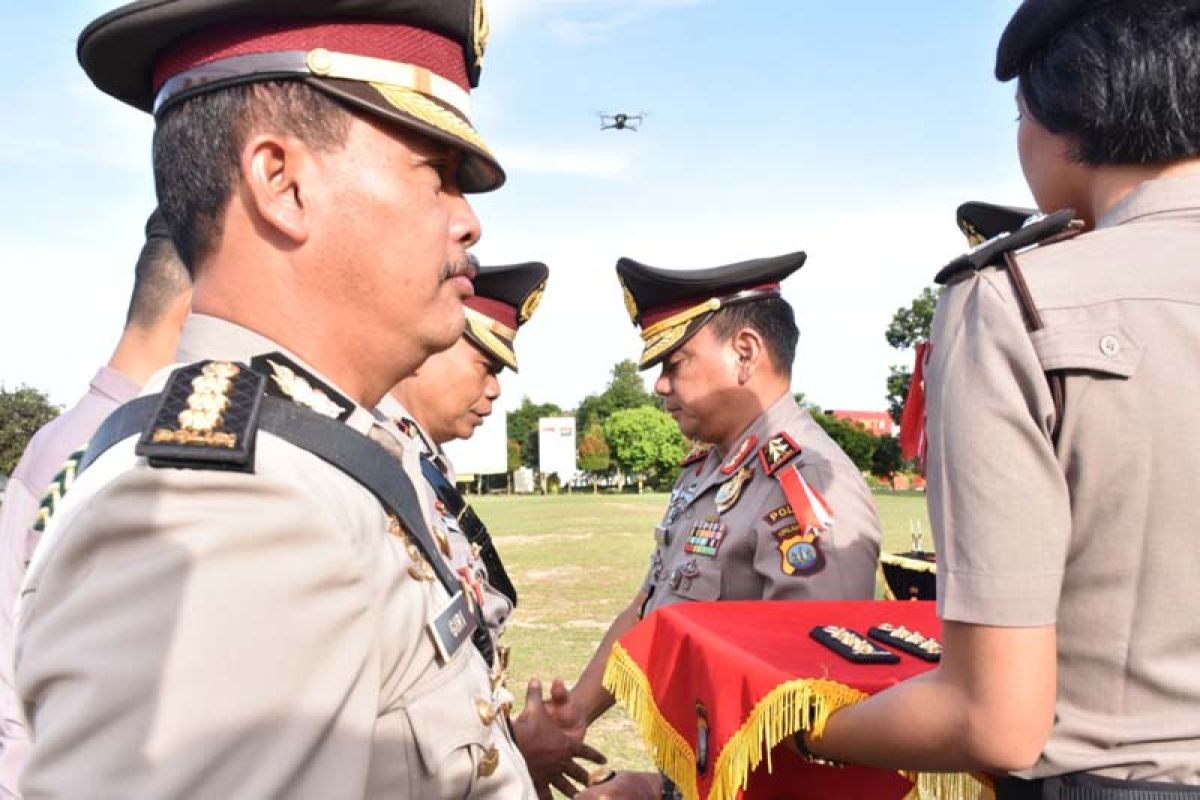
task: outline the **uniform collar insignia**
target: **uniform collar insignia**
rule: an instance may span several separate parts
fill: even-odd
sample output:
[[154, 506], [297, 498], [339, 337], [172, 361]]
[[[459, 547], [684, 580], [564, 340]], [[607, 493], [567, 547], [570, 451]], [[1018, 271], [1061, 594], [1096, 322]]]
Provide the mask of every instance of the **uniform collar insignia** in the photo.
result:
[[341, 421], [347, 420], [354, 411], [354, 403], [336, 390], [288, 357], [278, 352], [255, 356], [251, 362], [251, 369], [268, 378], [266, 392], [272, 395], [286, 399], [324, 416]]
[[752, 435], [742, 441], [738, 448], [730, 455], [722, 465], [720, 469], [721, 473], [728, 476], [733, 474], [752, 451], [758, 441], [757, 436]]
[[696, 443], [691, 450], [680, 462], [680, 466], [684, 467], [706, 458], [712, 449], [712, 445]]
[[781, 432], [767, 440], [759, 451], [759, 455], [765, 474], [772, 475], [785, 464], [802, 452], [800, 446], [785, 432]]

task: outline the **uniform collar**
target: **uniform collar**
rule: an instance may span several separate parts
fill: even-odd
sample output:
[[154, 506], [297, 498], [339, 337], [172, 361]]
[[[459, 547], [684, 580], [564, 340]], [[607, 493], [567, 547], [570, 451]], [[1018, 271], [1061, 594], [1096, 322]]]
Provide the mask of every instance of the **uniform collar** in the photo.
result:
[[1100, 217], [1097, 228], [1104, 228], [1124, 224], [1145, 217], [1164, 213], [1185, 211], [1200, 212], [1200, 174], [1191, 174], [1175, 177], [1145, 180]]
[[[712, 482], [719, 483], [731, 477], [742, 467], [756, 462], [756, 453], [769, 438], [788, 428], [798, 413], [802, 412], [789, 390], [783, 394], [752, 422], [737, 440], [737, 444], [727, 453], [719, 453], [720, 459], [715, 461], [715, 467], [712, 477]], [[710, 461], [704, 465], [710, 469], [714, 467], [714, 456], [710, 455]]]
[[108, 366], [102, 366], [89, 383], [92, 391], [119, 404], [123, 404], [137, 397], [141, 390], [139, 385], [121, 372]]
[[361, 433], [366, 433], [377, 420], [373, 413], [359, 405], [335, 384], [306, 362], [272, 340], [238, 324], [209, 315], [193, 313], [186, 319], [181, 333], [177, 354], [180, 363], [186, 364], [206, 359], [240, 362], [247, 365], [255, 356], [273, 353], [281, 353], [300, 367], [339, 392], [353, 407], [349, 417], [345, 419], [346, 424]]

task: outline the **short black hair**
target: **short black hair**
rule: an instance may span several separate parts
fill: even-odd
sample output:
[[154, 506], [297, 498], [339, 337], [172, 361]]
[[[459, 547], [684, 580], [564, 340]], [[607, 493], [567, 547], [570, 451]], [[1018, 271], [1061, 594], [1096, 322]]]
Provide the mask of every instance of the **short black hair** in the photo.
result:
[[332, 150], [346, 143], [352, 113], [329, 96], [301, 82], [286, 80], [239, 85], [197, 95], [165, 111], [157, 122], [153, 146], [154, 173], [159, 205], [183, 261], [193, 277], [196, 263], [215, 249], [221, 238], [223, 214], [240, 177], [240, 154], [250, 134], [258, 129], [297, 137], [318, 150]]
[[762, 336], [767, 346], [768, 353], [777, 373], [790, 377], [799, 334], [792, 307], [780, 297], [776, 296], [727, 306], [718, 310], [708, 324], [712, 326], [713, 332], [719, 339], [726, 340], [743, 328], [751, 328]]
[[149, 329], [161, 321], [175, 300], [192, 286], [189, 276], [170, 239], [157, 236], [147, 239], [139, 255], [135, 268], [135, 280], [127, 312], [126, 327]]
[[1087, 165], [1142, 165], [1200, 155], [1200, 8], [1173, 0], [1104, 3], [1068, 24], [1020, 68], [1018, 88], [1027, 112], [1051, 133], [1068, 136], [1075, 144], [1074, 158]]

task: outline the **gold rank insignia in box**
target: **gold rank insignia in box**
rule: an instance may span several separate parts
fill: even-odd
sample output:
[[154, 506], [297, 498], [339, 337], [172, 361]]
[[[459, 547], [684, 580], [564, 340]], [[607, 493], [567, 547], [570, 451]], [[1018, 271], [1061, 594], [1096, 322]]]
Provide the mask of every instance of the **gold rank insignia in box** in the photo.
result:
[[900, 662], [898, 655], [875, 644], [851, 629], [835, 625], [813, 627], [809, 633], [812, 638], [839, 655], [855, 663], [863, 663], [892, 664]]
[[136, 449], [137, 454], [145, 457], [152, 466], [216, 469], [253, 472], [253, 457], [264, 378], [243, 365], [218, 361], [204, 361], [177, 369], [169, 377], [149, 426], [144, 430]]

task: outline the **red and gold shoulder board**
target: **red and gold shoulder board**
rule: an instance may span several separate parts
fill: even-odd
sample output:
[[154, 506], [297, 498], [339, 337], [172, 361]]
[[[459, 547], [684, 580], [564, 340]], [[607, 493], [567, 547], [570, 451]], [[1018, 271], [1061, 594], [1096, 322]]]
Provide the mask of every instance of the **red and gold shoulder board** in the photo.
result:
[[680, 467], [685, 467], [698, 461], [702, 460], [707, 457], [712, 448], [710, 444], [694, 444], [692, 449], [680, 462]]
[[772, 475], [782, 467], [802, 452], [800, 447], [786, 432], [780, 432], [766, 441], [759, 451], [759, 455], [765, 474]]

